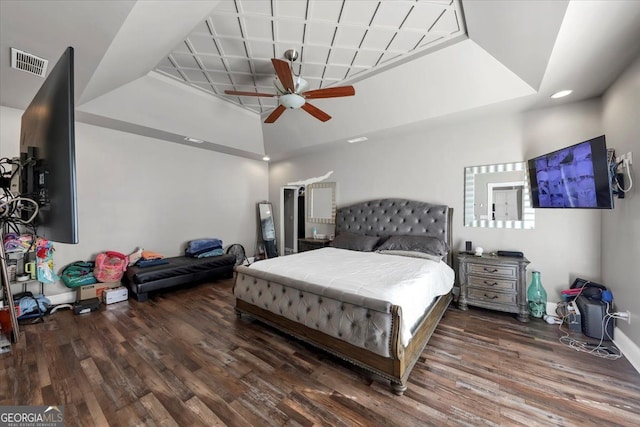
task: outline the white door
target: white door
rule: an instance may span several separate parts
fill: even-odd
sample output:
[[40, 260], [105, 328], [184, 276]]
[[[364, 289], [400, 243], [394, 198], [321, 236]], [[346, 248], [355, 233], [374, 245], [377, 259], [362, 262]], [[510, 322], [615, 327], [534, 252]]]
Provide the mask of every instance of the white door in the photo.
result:
[[493, 190], [493, 198], [494, 220], [510, 221], [518, 220], [518, 190], [514, 189], [507, 189], [503, 190]]

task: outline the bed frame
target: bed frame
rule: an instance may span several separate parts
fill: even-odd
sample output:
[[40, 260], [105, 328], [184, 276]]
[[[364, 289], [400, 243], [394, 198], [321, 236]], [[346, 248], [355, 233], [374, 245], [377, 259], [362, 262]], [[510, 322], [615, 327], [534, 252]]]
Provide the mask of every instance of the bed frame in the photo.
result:
[[[375, 324], [388, 324], [389, 336], [385, 338], [385, 351], [373, 351], [360, 345], [355, 345], [339, 337], [337, 333], [330, 333], [308, 326], [308, 319], [301, 319], [277, 309], [276, 303], [267, 307], [256, 299], [264, 298], [267, 292], [269, 301], [281, 293], [289, 298], [286, 304], [279, 301], [280, 307], [290, 305], [293, 298], [287, 294], [299, 294], [299, 299], [303, 298], [304, 283], [265, 273], [259, 274], [248, 267], [238, 266], [234, 288], [236, 303], [235, 311], [238, 315], [247, 314], [292, 336], [326, 351], [344, 360], [373, 372], [389, 380], [394, 394], [401, 395], [405, 392], [408, 377], [452, 299], [451, 293], [438, 297], [413, 329], [413, 336], [406, 347], [402, 344], [399, 333], [402, 313], [398, 306], [388, 303], [371, 305], [365, 308], [345, 302], [335, 301], [342, 310], [352, 310], [351, 317], [360, 313], [362, 319], [374, 316]], [[447, 206], [402, 199], [381, 199], [364, 202], [338, 209], [336, 216], [336, 235], [344, 232], [379, 236], [384, 239], [392, 235], [425, 235], [440, 237], [451, 247], [451, 221], [453, 210]], [[447, 256], [447, 262], [451, 266], [451, 255]]]

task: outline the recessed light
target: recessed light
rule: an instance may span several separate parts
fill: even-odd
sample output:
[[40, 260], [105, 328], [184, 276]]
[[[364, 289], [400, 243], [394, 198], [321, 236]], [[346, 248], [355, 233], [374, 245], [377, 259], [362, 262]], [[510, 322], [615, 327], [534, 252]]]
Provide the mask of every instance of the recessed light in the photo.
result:
[[196, 143], [201, 143], [204, 141], [202, 140], [197, 139], [190, 137], [185, 137], [184, 140], [189, 142]]
[[368, 138], [366, 137], [357, 137], [359, 138], [355, 138], [347, 140], [348, 143], [353, 143], [360, 142], [368, 140]]
[[270, 161], [270, 157], [269, 156], [265, 156], [261, 159], [264, 161]]
[[555, 99], [565, 97], [569, 95], [574, 91], [571, 90], [562, 90], [550, 95], [552, 96], [550, 97]]

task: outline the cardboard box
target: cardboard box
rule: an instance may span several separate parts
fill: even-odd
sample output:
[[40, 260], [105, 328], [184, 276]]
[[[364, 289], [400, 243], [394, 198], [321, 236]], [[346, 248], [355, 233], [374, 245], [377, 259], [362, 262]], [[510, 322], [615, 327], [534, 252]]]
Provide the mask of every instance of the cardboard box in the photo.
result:
[[79, 301], [95, 298], [101, 299], [103, 292], [107, 289], [111, 289], [116, 288], [121, 286], [121, 282], [119, 281], [117, 282], [100, 282], [93, 284], [89, 285], [81, 286], [77, 288], [77, 296], [76, 300]]
[[103, 302], [108, 305], [109, 304], [118, 303], [116, 302], [126, 301], [128, 298], [128, 289], [125, 287], [119, 287], [114, 289], [107, 289], [103, 292], [102, 297]]

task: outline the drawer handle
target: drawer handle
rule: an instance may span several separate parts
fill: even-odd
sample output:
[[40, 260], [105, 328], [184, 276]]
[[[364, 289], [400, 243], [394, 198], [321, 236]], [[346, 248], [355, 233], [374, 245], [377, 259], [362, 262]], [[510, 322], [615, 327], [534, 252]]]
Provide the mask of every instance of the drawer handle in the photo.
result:
[[490, 268], [484, 267], [484, 271], [491, 273], [495, 273], [498, 272], [498, 269], [494, 268]]
[[496, 295], [490, 296], [485, 293], [484, 296], [489, 299], [495, 299], [500, 298]]
[[496, 286], [499, 284], [496, 282], [489, 282], [485, 280], [484, 283], [485, 284], [491, 286]]

